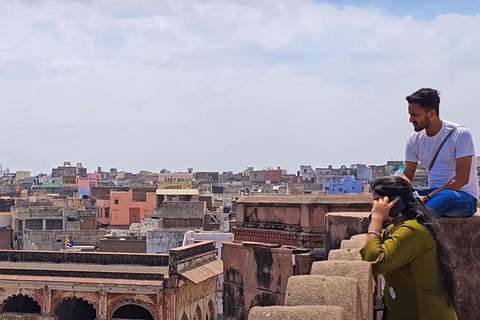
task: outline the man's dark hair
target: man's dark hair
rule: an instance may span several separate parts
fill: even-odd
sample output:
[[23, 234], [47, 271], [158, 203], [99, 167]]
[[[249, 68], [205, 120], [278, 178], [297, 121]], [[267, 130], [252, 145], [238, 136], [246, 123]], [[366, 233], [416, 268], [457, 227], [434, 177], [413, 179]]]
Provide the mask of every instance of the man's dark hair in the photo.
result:
[[419, 90], [406, 97], [408, 103], [420, 104], [421, 108], [428, 112], [432, 109], [436, 111], [437, 116], [439, 116], [440, 92], [437, 90], [429, 88], [423, 88]]

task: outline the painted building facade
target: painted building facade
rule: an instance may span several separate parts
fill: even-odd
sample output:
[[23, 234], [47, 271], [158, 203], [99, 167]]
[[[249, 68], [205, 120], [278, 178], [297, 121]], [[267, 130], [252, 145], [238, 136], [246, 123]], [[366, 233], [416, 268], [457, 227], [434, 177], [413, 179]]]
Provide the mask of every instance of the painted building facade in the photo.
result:
[[111, 191], [109, 199], [97, 199], [97, 221], [101, 224], [115, 226], [129, 226], [133, 223], [140, 223], [142, 219], [153, 214], [156, 204], [156, 194], [153, 192], [146, 192], [145, 201], [134, 200], [132, 196], [132, 189], [128, 191]]
[[343, 176], [343, 181], [339, 182], [327, 181], [323, 182], [322, 187], [324, 191], [328, 194], [362, 194], [362, 181], [355, 181], [354, 177], [353, 175]]

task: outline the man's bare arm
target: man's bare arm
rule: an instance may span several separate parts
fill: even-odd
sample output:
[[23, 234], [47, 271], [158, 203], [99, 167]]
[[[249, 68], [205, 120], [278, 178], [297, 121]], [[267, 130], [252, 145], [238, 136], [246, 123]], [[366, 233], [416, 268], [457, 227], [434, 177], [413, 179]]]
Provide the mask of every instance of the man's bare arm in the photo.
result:
[[467, 156], [460, 158], [456, 159], [456, 172], [455, 176], [446, 183], [440, 188], [435, 190], [428, 195], [431, 197], [443, 190], [450, 190], [457, 191], [466, 185], [469, 181], [472, 162], [473, 156]]
[[416, 170], [418, 163], [416, 162], [411, 162], [405, 161], [404, 165], [403, 176], [405, 179], [411, 183], [412, 183]]

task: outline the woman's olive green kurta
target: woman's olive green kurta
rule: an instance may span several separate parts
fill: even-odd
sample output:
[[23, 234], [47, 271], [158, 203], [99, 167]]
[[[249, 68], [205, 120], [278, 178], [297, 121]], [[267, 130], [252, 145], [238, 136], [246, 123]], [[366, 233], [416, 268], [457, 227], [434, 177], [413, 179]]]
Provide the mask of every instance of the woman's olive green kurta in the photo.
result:
[[388, 313], [388, 320], [458, 320], [453, 308], [448, 306], [446, 293], [442, 292], [440, 271], [437, 258], [436, 245], [432, 235], [426, 227], [414, 220], [408, 220], [395, 226], [391, 225], [384, 230], [381, 237], [370, 240], [361, 251], [363, 260], [371, 262], [374, 274], [382, 274], [385, 279], [384, 298]]

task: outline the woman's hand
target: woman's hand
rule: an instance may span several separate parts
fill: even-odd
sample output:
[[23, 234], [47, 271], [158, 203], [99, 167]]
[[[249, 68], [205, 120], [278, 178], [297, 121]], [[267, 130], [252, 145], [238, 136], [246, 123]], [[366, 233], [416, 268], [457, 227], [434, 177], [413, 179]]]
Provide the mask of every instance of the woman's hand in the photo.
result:
[[389, 199], [386, 195], [384, 198], [377, 199], [373, 201], [372, 212], [371, 217], [373, 221], [374, 219], [382, 221], [382, 223], [385, 222], [393, 220], [393, 218], [389, 217], [389, 215], [390, 211], [393, 207], [400, 199], [399, 197], [389, 203]]

